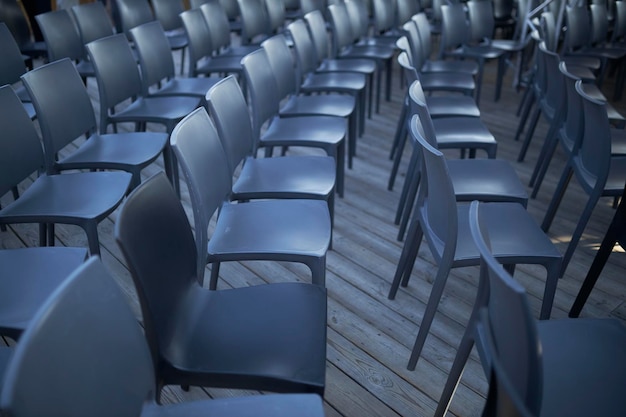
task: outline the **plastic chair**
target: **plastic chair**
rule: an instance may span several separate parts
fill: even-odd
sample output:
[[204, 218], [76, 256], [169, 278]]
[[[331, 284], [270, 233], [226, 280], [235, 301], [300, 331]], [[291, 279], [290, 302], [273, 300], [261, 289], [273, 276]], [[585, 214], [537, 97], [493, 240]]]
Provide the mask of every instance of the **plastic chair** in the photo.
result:
[[70, 8], [80, 35], [83, 46], [95, 40], [113, 35], [115, 31], [103, 2], [91, 2], [89, 3], [79, 4]]
[[[153, 0], [152, 3], [157, 18], [167, 32], [166, 33], [172, 51], [177, 50], [181, 50], [181, 74], [183, 74], [185, 58], [185, 50], [188, 46], [189, 42], [187, 35], [181, 28], [181, 24], [179, 19], [179, 15], [184, 9], [180, 0]], [[155, 20], [150, 4], [147, 0], [115, 0], [120, 17], [122, 29], [127, 35], [132, 28]]]
[[[470, 221], [473, 239], [481, 254], [481, 276], [483, 276], [486, 308], [481, 306], [477, 330], [483, 346], [485, 368], [494, 367], [496, 378], [505, 374], [512, 386], [508, 387], [522, 403], [502, 403], [501, 392], [490, 389], [484, 416], [566, 415], [570, 416], [609, 415], [619, 414], [626, 404], [623, 393], [626, 382], [626, 356], [623, 347], [626, 342], [626, 328], [616, 319], [567, 319], [534, 321], [524, 289], [498, 263], [488, 245], [487, 239], [493, 241], [486, 231], [487, 216], [481, 203], [479, 210], [472, 210]], [[498, 411], [512, 409], [514, 414], [503, 414]], [[502, 382], [499, 378], [496, 382], [501, 389]]]
[[[392, 191], [398, 171], [402, 159], [402, 155], [408, 134], [408, 122], [412, 115], [410, 111], [410, 103], [409, 90], [414, 82], [419, 81], [421, 90], [423, 90], [420, 76], [414, 67], [410, 64], [407, 53], [404, 51], [398, 55], [398, 62], [403, 71], [404, 78], [406, 82], [407, 86], [405, 98], [398, 122], [389, 158], [394, 160], [388, 184], [388, 190]], [[473, 97], [453, 95], [434, 95], [424, 96], [425, 102], [431, 116], [434, 119], [445, 117], [480, 117], [480, 112]]]
[[[247, 104], [242, 91], [234, 78], [230, 75], [209, 91], [207, 95], [208, 109], [216, 127], [230, 164], [231, 170], [239, 173], [233, 186], [231, 199], [241, 201], [256, 199], [313, 199], [325, 201], [328, 206], [332, 224], [334, 216], [334, 195], [336, 175], [336, 165], [334, 157], [310, 156], [278, 157], [274, 158], [255, 158], [254, 154], [258, 143], [263, 141], [259, 137], [259, 129], [253, 129]], [[261, 106], [259, 96], [255, 96], [253, 106]], [[289, 129], [285, 132], [297, 137], [295, 130]], [[307, 121], [299, 121], [303, 124], [301, 128], [305, 130]], [[278, 119], [274, 122], [279, 126], [282, 120]], [[272, 124], [272, 130], [281, 128]], [[269, 107], [265, 101], [262, 107]], [[294, 117], [291, 122], [299, 122]], [[262, 49], [254, 54], [263, 53]], [[313, 132], [320, 128], [312, 128]], [[255, 72], [259, 67], [253, 67]]]
[[0, 406], [8, 415], [21, 416], [48, 415], [62, 415], [66, 417], [112, 415], [120, 417], [214, 415], [232, 416], [246, 414], [287, 416], [291, 413], [318, 416], [323, 415], [321, 399], [315, 395], [275, 395], [198, 401], [160, 406], [156, 402], [156, 383], [152, 357], [141, 328], [138, 324], [121, 291], [99, 260], [92, 258], [84, 266], [79, 268], [62, 284], [39, 310], [30, 327], [16, 347], [6, 373], [5, 385], [0, 398]]
[[[24, 84], [32, 98], [37, 113], [46, 155], [46, 169], [49, 174], [54, 174], [64, 170], [79, 169], [100, 170], [104, 169], [123, 170], [132, 174], [131, 189], [137, 186], [141, 181], [141, 170], [157, 159], [167, 144], [168, 134], [153, 132], [134, 132], [98, 135], [95, 114], [88, 94], [76, 70], [67, 58], [37, 68], [27, 73], [22, 77]], [[71, 153], [66, 147], [86, 133], [86, 140]], [[65, 150], [64, 158], [56, 157]]]
[[[469, 205], [456, 202], [454, 185], [451, 180], [444, 155], [429, 144], [418, 130], [417, 124], [412, 124], [411, 133], [421, 146], [422, 163], [422, 173], [426, 178], [421, 187], [417, 206], [412, 219], [407, 240], [404, 245], [389, 295], [390, 300], [394, 298], [400, 284], [407, 285], [423, 236], [427, 241], [432, 254], [438, 265], [438, 269], [407, 369], [413, 370], [421, 353], [445, 286], [451, 268], [476, 265], [480, 262], [479, 254], [469, 235], [468, 214]], [[488, 222], [486, 226], [494, 248], [494, 253], [502, 263], [512, 266], [519, 263], [541, 264], [547, 270], [547, 275], [540, 317], [544, 319], [549, 318], [556, 289], [561, 263], [561, 255], [521, 204], [506, 202], [493, 202], [483, 206], [488, 213], [485, 217]]]
[[0, 21], [6, 24], [17, 44], [21, 53], [29, 57], [32, 62], [32, 58], [45, 58], [47, 53], [47, 48], [45, 42], [35, 39], [33, 35], [27, 18], [24, 14], [20, 5], [17, 0], [0, 0]]
[[[263, 42], [262, 47], [266, 52], [269, 63], [277, 82], [279, 100], [284, 102], [279, 109], [279, 117], [284, 118], [307, 116], [331, 116], [344, 118], [348, 121], [347, 135], [348, 143], [354, 148], [358, 128], [354, 97], [339, 94], [327, 95], [311, 95], [307, 96], [298, 94], [298, 85], [291, 51], [282, 35], [277, 35]], [[351, 168], [353, 155], [348, 152], [348, 167]], [[332, 142], [338, 144], [336, 135], [331, 135]], [[329, 121], [333, 127], [333, 132], [336, 132], [336, 122]], [[338, 163], [343, 162], [338, 159]]]
[[[284, 392], [324, 392], [326, 359], [326, 290], [321, 286], [302, 283], [278, 283], [216, 291], [211, 291], [201, 287], [197, 275], [197, 256], [196, 245], [185, 211], [163, 174], [158, 174], [134, 191], [125, 202], [116, 225], [115, 237], [122, 249], [138, 291], [148, 342], [156, 364], [158, 385], [172, 384], [193, 385]], [[230, 175], [223, 165], [223, 152], [216, 152], [200, 162], [205, 166], [220, 158], [208, 170], [227, 179]], [[200, 116], [203, 122], [210, 123], [204, 109], [198, 109], [183, 126]], [[253, 207], [256, 203], [239, 204], [244, 209]], [[219, 141], [215, 136], [211, 142], [219, 146]], [[208, 143], [204, 130], [202, 140]], [[221, 216], [228, 216], [226, 207]]]
[[[296, 199], [255, 201], [243, 204], [231, 204], [233, 167], [229, 164], [228, 157], [221, 144], [215, 128], [204, 110], [200, 109], [181, 121], [172, 135], [171, 142], [180, 161], [191, 197], [194, 215], [195, 231], [199, 262], [212, 264], [209, 288], [216, 289], [221, 261], [266, 260], [304, 263], [311, 271], [312, 283], [325, 286], [326, 253], [331, 241], [331, 221], [327, 203], [323, 201]], [[208, 233], [210, 219], [219, 210], [217, 222], [210, 239]]]
[[0, 65], [0, 85], [11, 85], [20, 99], [25, 110], [28, 114], [32, 121], [36, 116], [35, 110], [31, 102], [31, 99], [24, 87], [20, 83], [20, 78], [27, 70], [26, 66], [17, 44], [13, 38], [6, 24], [0, 21], [0, 51], [2, 51], [2, 65]]
[[496, 101], [500, 98], [502, 82], [506, 68], [506, 60], [507, 52], [501, 49], [495, 48], [490, 45], [486, 44], [473, 43], [464, 4], [460, 3], [446, 4], [441, 6], [442, 18], [442, 30], [440, 56], [442, 58], [469, 59], [475, 60], [478, 64], [479, 68], [476, 81], [476, 101], [479, 102], [482, 85], [482, 81], [485, 62], [494, 59], [498, 61], [498, 66], [496, 78], [496, 89], [494, 98]]
[[[220, 1], [210, 1], [199, 7], [203, 13], [210, 32], [210, 37], [211, 45], [214, 51], [213, 59], [220, 57], [237, 56], [242, 57], [260, 48], [258, 45], [241, 45], [233, 46], [231, 40], [231, 31], [227, 12]], [[233, 3], [236, 5], [236, 1]]]
[[61, 247], [28, 247], [30, 248], [7, 249], [0, 250], [0, 263], [2, 267], [2, 279], [0, 279], [0, 334], [11, 338], [17, 341], [21, 334], [30, 324], [37, 311], [54, 290], [87, 258], [87, 250], [83, 248]]
[[[342, 118], [328, 115], [315, 115], [283, 118], [279, 117], [279, 97], [276, 93], [279, 89], [266, 53], [264, 48], [245, 57], [242, 62], [249, 89], [249, 97], [252, 114], [252, 124], [255, 153], [258, 148], [265, 148], [268, 155], [272, 153], [273, 147], [288, 147], [295, 146], [319, 148], [334, 159], [336, 186], [337, 195], [344, 197], [345, 167], [345, 151], [346, 123]], [[331, 219], [333, 213], [331, 208]]]
[[453, 61], [449, 61], [438, 59], [432, 60], [432, 48], [433, 42], [431, 34], [429, 22], [425, 13], [421, 12], [411, 18], [417, 29], [417, 32], [419, 37], [422, 54], [421, 60], [422, 64], [420, 71], [421, 73], [436, 72], [464, 72], [475, 76], [478, 72], [479, 68], [477, 62], [467, 60], [461, 61], [457, 60]]
[[70, 58], [74, 63], [85, 84], [87, 77], [95, 77], [93, 65], [86, 59], [86, 52], [78, 31], [68, 11], [63, 9], [34, 16], [41, 30], [48, 49], [48, 60], [51, 62], [66, 58]]
[[[100, 133], [105, 135], [109, 124], [113, 124], [116, 131], [116, 124], [126, 122], [135, 123], [137, 129], [144, 128], [146, 123], [157, 123], [165, 126], [166, 133], [171, 133], [176, 124], [200, 104], [200, 99], [196, 97], [168, 96], [156, 97], [143, 97], [143, 86], [139, 69], [136, 63], [125, 35], [118, 34], [91, 42], [87, 46], [89, 56], [95, 68], [100, 100]], [[163, 152], [165, 170], [173, 184], [177, 185], [178, 174], [175, 162], [172, 158], [170, 147], [167, 143]], [[120, 110], [116, 110], [116, 106], [130, 99], [134, 101], [127, 106]]]
[[143, 96], [186, 96], [193, 97], [203, 100], [207, 91], [221, 79], [220, 77], [204, 77], [176, 78], [175, 71], [175, 65], [165, 33], [159, 22], [154, 21], [132, 28], [129, 32], [138, 54], [143, 84]]
[[626, 176], [626, 157], [620, 156], [611, 156], [611, 132], [604, 102], [598, 101], [585, 93], [581, 81], [577, 81], [576, 90], [582, 98], [583, 135], [574, 146], [565, 167], [542, 223], [542, 229], [547, 232], [550, 227], [568, 184], [574, 174], [588, 198], [564, 255], [561, 275], [563, 275], [579, 241], [586, 225], [599, 198], [603, 196], [617, 197], [621, 196]]
[[[54, 230], [52, 226], [56, 223], [77, 225], [85, 230], [91, 255], [100, 253], [97, 224], [109, 215], [119, 205], [127, 191], [131, 180], [131, 175], [125, 172], [85, 172], [55, 175], [40, 175], [23, 193], [20, 197], [0, 210], [0, 224], [31, 223], [39, 223], [40, 246], [54, 245]], [[45, 159], [39, 137], [32, 122], [23, 108], [21, 102], [9, 86], [0, 87], [0, 107], [2, 111], [0, 115], [0, 131], [4, 132], [0, 144], [0, 177], [2, 181], [0, 188], [0, 196], [5, 194], [34, 172], [41, 172], [45, 165]]]
[[352, 30], [346, 4], [339, 4], [333, 4], [328, 6], [329, 22], [331, 29], [333, 42], [332, 46], [333, 56], [338, 59], [369, 59], [374, 60], [377, 64], [376, 84], [377, 88], [376, 97], [376, 112], [378, 113], [380, 109], [380, 100], [382, 81], [382, 72], [386, 70], [386, 100], [389, 101], [391, 93], [392, 61], [395, 53], [394, 49], [388, 46], [370, 45], [353, 45]]
[[270, 18], [264, 0], [237, 0], [241, 24], [241, 45], [258, 44], [267, 38], [272, 33]]
[[[476, 199], [483, 201], [500, 201], [517, 202], [526, 208], [528, 199], [526, 191], [515, 171], [507, 161], [491, 159], [448, 160], [448, 166], [455, 189], [455, 194], [457, 201], [470, 201]], [[398, 240], [402, 240], [410, 218], [420, 182], [421, 173], [420, 156], [421, 149], [417, 143], [412, 143], [413, 152], [396, 213], [395, 223], [400, 225], [398, 236]], [[418, 117], [406, 123], [418, 123], [422, 126], [426, 133], [424, 137], [434, 148], [455, 148], [459, 146], [477, 146], [467, 138], [468, 145], [461, 145], [451, 146], [445, 143], [439, 144], [436, 137], [437, 125], [430, 115], [429, 110], [425, 103], [425, 97], [418, 81], [413, 83], [409, 89], [409, 97], [411, 104], [410, 113]], [[439, 119], [443, 122], [449, 119]]]
[[[300, 19], [289, 24], [287, 28], [288, 33], [293, 42], [293, 48], [295, 53], [297, 74], [300, 83], [299, 90], [302, 94], [339, 93], [354, 96], [358, 122], [359, 135], [363, 134], [365, 128], [366, 90], [366, 77], [362, 74], [346, 72], [336, 73], [328, 72], [316, 73], [317, 63], [315, 58], [316, 50], [304, 21]], [[356, 149], [349, 147], [349, 152], [356, 155]]]

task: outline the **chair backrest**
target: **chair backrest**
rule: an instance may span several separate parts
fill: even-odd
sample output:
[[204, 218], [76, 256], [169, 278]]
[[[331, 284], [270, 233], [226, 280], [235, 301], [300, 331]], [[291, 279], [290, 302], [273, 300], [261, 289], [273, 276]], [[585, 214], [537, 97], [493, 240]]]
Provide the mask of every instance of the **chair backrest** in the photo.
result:
[[396, 42], [396, 47], [405, 54], [407, 59], [408, 65], [409, 65], [414, 68], [413, 63], [413, 53], [410, 46], [408, 38], [405, 36], [401, 36]]
[[425, 60], [430, 58], [432, 51], [432, 39], [430, 29], [430, 25], [427, 18], [426, 14], [423, 11], [417, 14], [411, 19], [415, 22], [418, 32], [420, 38]]
[[250, 99], [250, 103], [252, 110], [252, 124], [254, 139], [254, 148], [253, 152], [256, 152], [262, 126], [278, 114], [279, 109], [278, 84], [268, 58], [265, 48], [262, 48], [247, 55], [242, 59], [242, 63], [244, 74], [248, 88]]
[[458, 47], [466, 43], [469, 39], [469, 25], [463, 3], [454, 3], [450, 4], [444, 4], [441, 6], [442, 18], [442, 26], [441, 45], [442, 51]]
[[237, 0], [239, 9], [242, 26], [241, 42], [243, 45], [252, 43], [257, 36], [266, 35], [271, 33], [269, 17], [263, 0]]
[[495, 21], [493, 11], [493, 4], [491, 0], [471, 0], [466, 3], [468, 9], [468, 13], [470, 29], [470, 38], [472, 42], [480, 42], [486, 39], [492, 39], [495, 31]]
[[190, 7], [191, 9], [200, 8], [202, 5], [212, 1], [213, 0], [190, 0]]
[[411, 57], [413, 66], [417, 69], [421, 69], [424, 64], [425, 54], [423, 50], [422, 43], [417, 27], [417, 25], [412, 21], [410, 21], [405, 23], [402, 27], [406, 37], [409, 42], [409, 46], [411, 50]]
[[456, 248], [458, 229], [457, 206], [452, 183], [450, 179], [444, 155], [438, 150], [429, 144], [425, 138], [422, 120], [418, 115], [414, 115], [410, 122], [410, 133], [412, 140], [421, 147], [422, 165], [421, 175], [423, 179], [420, 183], [417, 205], [419, 211], [420, 221], [425, 238], [438, 262], [444, 260], [448, 265], [453, 261]]
[[147, 399], [154, 399], [156, 386], [151, 356], [142, 331], [125, 297], [118, 286], [97, 257], [92, 257], [61, 284], [41, 307], [20, 339], [6, 371], [0, 406], [8, 415], [23, 416], [63, 415], [68, 417], [113, 415], [124, 417], [139, 416]]
[[132, 28], [151, 21], [155, 20], [151, 7], [147, 0], [115, 0], [117, 3], [117, 9], [119, 13], [122, 29], [126, 34]]
[[397, 8], [396, 1], [382, 0], [372, 0], [373, 21], [374, 33], [383, 33], [392, 30], [396, 25], [396, 10]]
[[108, 112], [121, 102], [139, 96], [142, 92], [142, 83], [140, 73], [126, 36], [120, 34], [90, 42], [87, 46], [89, 57], [93, 64], [97, 80], [100, 100], [100, 132], [106, 132], [108, 121]]
[[65, 9], [40, 14], [35, 17], [40, 28], [47, 46], [49, 61], [55, 61], [66, 57], [75, 60], [83, 59], [86, 55], [85, 48], [77, 28], [74, 23], [67, 9]]
[[4, 22], [0, 22], [0, 47], [2, 63], [0, 66], [0, 85], [13, 84], [20, 80], [20, 76], [27, 71], [25, 63], [23, 59], [19, 48], [8, 27]]
[[175, 77], [175, 71], [174, 62], [171, 51], [170, 45], [162, 26], [159, 21], [154, 21], [132, 28], [129, 32], [138, 55], [141, 72], [141, 77], [143, 85], [143, 94], [147, 95], [149, 87], [154, 85], [165, 79], [171, 79]]
[[625, 3], [623, 0], [615, 2], [615, 17], [614, 21], [613, 32], [611, 42], [623, 41], [626, 36], [626, 2]]
[[434, 125], [428, 108], [426, 104], [426, 97], [419, 80], [417, 80], [412, 82], [408, 89], [409, 95], [409, 102], [411, 114], [414, 114], [418, 116], [418, 125], [420, 129], [419, 131], [423, 139], [433, 148], [438, 149]]
[[[193, 234], [188, 219], [179, 199], [166, 176], [163, 172], [159, 172], [134, 189], [122, 205], [115, 227], [115, 238], [124, 256], [136, 288], [142, 312], [146, 338], [155, 362], [161, 357], [160, 347], [173, 337], [174, 330], [170, 324], [175, 318], [178, 307], [189, 293], [189, 287], [197, 283], [197, 252]], [[207, 257], [205, 245], [202, 261]]]
[[240, 16], [239, 6], [237, 0], [219, 0], [219, 1], [226, 12], [229, 19], [230, 20], [234, 20]]
[[292, 56], [292, 53], [289, 48], [283, 35], [276, 35], [262, 43], [262, 46], [265, 50], [272, 70], [277, 81], [279, 98], [282, 99], [298, 92], [299, 84], [299, 80], [296, 73]]
[[17, 0], [0, 0], [0, 21], [6, 24], [13, 36], [16, 42], [20, 47], [33, 42], [33, 37], [26, 17], [23, 12], [21, 7]]
[[230, 26], [227, 14], [220, 2], [217, 0], [212, 0], [200, 6], [200, 9], [203, 14], [210, 32], [210, 40], [212, 48], [219, 53], [220, 50], [231, 45], [231, 39]]
[[325, 10], [325, 0], [300, 0], [300, 8], [301, 12], [305, 15], [310, 12], [315, 11], [319, 11], [323, 13]]
[[280, 33], [284, 27], [286, 18], [286, 6], [284, 0], [263, 0], [268, 18], [268, 22], [269, 34], [273, 34]]
[[332, 4], [327, 7], [331, 29], [333, 42], [332, 43], [334, 56], [338, 55], [343, 49], [349, 47], [353, 41], [353, 36], [348, 14], [344, 4]]
[[224, 201], [228, 200], [232, 187], [232, 174], [226, 154], [214, 125], [203, 106], [188, 115], [179, 123], [171, 134], [170, 143], [175, 152], [189, 190], [193, 213], [196, 247], [196, 276], [199, 280], [203, 280], [203, 271], [206, 264], [209, 221]]
[[397, 25], [401, 25], [412, 19], [413, 16], [418, 14], [421, 10], [421, 6], [419, 1], [409, 0], [396, 0], [397, 16]]
[[329, 58], [330, 46], [328, 35], [326, 28], [323, 13], [319, 10], [314, 10], [303, 15], [305, 20], [306, 20], [311, 38], [315, 47], [317, 60], [321, 62], [328, 58]]
[[592, 45], [603, 45], [608, 41], [609, 23], [608, 13], [606, 5], [594, 4], [590, 4], [591, 26], [590, 41]]
[[584, 118], [582, 139], [579, 147], [574, 147], [574, 154], [575, 172], [585, 178], [586, 181], [579, 181], [583, 185], [587, 182], [591, 183], [594, 189], [603, 189], [606, 183], [608, 177], [611, 161], [611, 138], [610, 125], [606, 108], [606, 102], [594, 98], [585, 93], [581, 79], [576, 82], [576, 90], [582, 98], [583, 109], [582, 116]]
[[564, 83], [566, 105], [564, 109], [564, 123], [562, 130], [559, 134], [560, 141], [566, 149], [572, 152], [574, 148], [578, 147], [583, 135], [584, 117], [582, 117], [583, 108], [582, 107], [582, 100], [576, 90], [575, 84], [580, 79], [568, 71], [564, 62], [559, 62], [559, 70], [562, 75]]
[[10, 86], [5, 85], [0, 88], [0, 132], [3, 132], [0, 136], [0, 196], [2, 196], [27, 177], [35, 172], [42, 170], [45, 164], [43, 151], [40, 139], [35, 127], [16, 94]]
[[189, 52], [189, 76], [193, 77], [197, 76], [197, 64], [201, 59], [212, 56], [213, 50], [211, 33], [204, 16], [202, 10], [196, 8], [184, 12], [180, 14], [189, 42], [188, 48]]
[[540, 59], [543, 64], [545, 73], [545, 99], [542, 104], [542, 106], [547, 108], [549, 112], [556, 116], [556, 114], [566, 102], [564, 103], [565, 97], [566, 95], [564, 87], [563, 80], [559, 71], [559, 56], [554, 52], [548, 51], [544, 43], [539, 43], [538, 54], [543, 55]]
[[469, 220], [472, 237], [481, 257], [481, 269], [486, 272], [489, 284], [489, 295], [487, 308], [482, 313], [479, 325], [484, 332], [485, 347], [484, 352], [489, 363], [497, 363], [504, 375], [508, 377], [514, 391], [533, 415], [539, 415], [541, 404], [542, 382], [541, 349], [534, 320], [532, 316], [524, 288], [506, 272], [502, 265], [494, 258], [486, 240], [488, 235], [480, 218], [480, 204], [474, 202], [471, 207]]
[[95, 40], [105, 37], [110, 36], [115, 33], [112, 23], [102, 2], [96, 2], [86, 3], [73, 6], [71, 10], [80, 34], [83, 45]]
[[564, 47], [566, 51], [572, 51], [589, 45], [590, 40], [590, 36], [592, 32], [590, 17], [587, 7], [586, 6], [566, 6], [566, 13], [567, 31], [565, 37], [565, 45]]
[[254, 139], [248, 106], [242, 91], [235, 77], [231, 75], [215, 84], [207, 93], [206, 98], [210, 115], [217, 129], [218, 135], [227, 154], [231, 173], [243, 162], [245, 158], [251, 155], [254, 147]]
[[161, 24], [165, 31], [170, 31], [180, 29], [182, 28], [182, 23], [179, 15], [185, 10], [181, 0], [151, 0], [151, 2], [156, 18]]
[[405, 51], [402, 51], [398, 56], [397, 60], [403, 71], [407, 86], [412, 86], [410, 85], [418, 79], [418, 73], [410, 62], [409, 57]]
[[318, 65], [316, 50], [305, 23], [303, 19], [298, 19], [289, 24], [287, 28], [292, 40], [297, 64], [297, 69], [303, 79], [306, 75], [315, 71]]
[[369, 29], [369, 14], [365, 3], [360, 0], [351, 0], [344, 3], [345, 7], [347, 13], [352, 35], [352, 41], [355, 42], [367, 36]]
[[556, 25], [554, 15], [553, 13], [547, 11], [542, 13], [540, 19], [540, 24], [539, 26], [542, 39], [545, 44], [547, 49], [551, 51], [556, 52], [557, 48], [556, 35]]
[[22, 78], [25, 86], [33, 100], [33, 104], [37, 112], [45, 150], [46, 160], [46, 169], [48, 173], [55, 173], [55, 156], [65, 147], [79, 137], [87, 133], [94, 133], [97, 127], [95, 115], [90, 98], [79, 74], [70, 60], [66, 58], [37, 68], [25, 74]]

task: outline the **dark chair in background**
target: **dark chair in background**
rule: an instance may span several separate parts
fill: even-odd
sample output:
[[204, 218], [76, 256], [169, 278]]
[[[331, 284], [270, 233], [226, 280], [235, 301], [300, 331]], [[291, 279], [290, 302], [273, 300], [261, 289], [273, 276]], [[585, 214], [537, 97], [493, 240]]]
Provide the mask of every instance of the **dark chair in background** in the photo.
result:
[[24, 108], [31, 119], [35, 119], [36, 115], [31, 99], [26, 90], [20, 83], [20, 78], [27, 70], [25, 63], [18, 46], [5, 23], [0, 22], [0, 47], [2, 63], [0, 66], [0, 85], [11, 85], [20, 99]]

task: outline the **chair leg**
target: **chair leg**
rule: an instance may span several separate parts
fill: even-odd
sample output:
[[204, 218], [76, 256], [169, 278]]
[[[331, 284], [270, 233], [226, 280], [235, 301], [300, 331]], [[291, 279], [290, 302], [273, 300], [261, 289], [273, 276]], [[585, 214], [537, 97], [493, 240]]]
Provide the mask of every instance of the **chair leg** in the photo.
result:
[[349, 117], [348, 124], [349, 122], [348, 147], [348, 168], [352, 170], [353, 162], [353, 157], [356, 156], [356, 151], [357, 131], [358, 127], [357, 124], [357, 120], [356, 107], [355, 110]]
[[409, 104], [408, 99], [408, 93], [404, 98], [403, 104], [396, 128], [393, 141], [390, 152], [389, 157], [390, 160], [393, 160], [402, 132], [406, 130], [407, 116]]
[[539, 105], [534, 111], [531, 120], [531, 124], [526, 134], [525, 139], [520, 150], [517, 160], [518, 162], [522, 162], [524, 159], [529, 146], [534, 134], [541, 112]]
[[564, 169], [552, 199], [548, 208], [541, 226], [542, 230], [547, 233], [550, 227], [564, 194], [568, 184], [573, 174], [573, 170], [570, 163], [572, 162], [568, 161]]
[[477, 76], [476, 87], [476, 98], [475, 96], [476, 105], [479, 106], [480, 96], [481, 95], [482, 83], [484, 68], [484, 62], [483, 58], [478, 60], [479, 67]]
[[342, 140], [340, 144], [334, 149], [329, 153], [336, 158], [336, 169], [337, 193], [342, 199], [344, 196], [345, 170], [346, 149], [345, 140]]
[[451, 262], [446, 265], [445, 259], [442, 259], [439, 265], [439, 269], [435, 278], [433, 286], [419, 329], [407, 368], [410, 370], [414, 370], [422, 351], [427, 337], [446, 283], [450, 270]]
[[542, 320], [548, 320], [550, 317], [558, 282], [561, 268], [561, 260], [559, 259], [546, 265], [546, 280], [542, 304], [539, 318]]
[[542, 149], [541, 153], [543, 156], [540, 161], [538, 161], [536, 166], [532, 174], [529, 185], [533, 187], [531, 198], [536, 198], [537, 194], [549, 167], [558, 144], [558, 138], [554, 135], [550, 140], [544, 143], [545, 151]]
[[518, 141], [523, 131], [527, 121], [530, 113], [535, 103], [535, 95], [531, 90], [530, 95], [527, 103], [523, 107], [519, 122], [514, 138], [515, 141]]
[[[97, 228], [97, 222], [89, 222], [83, 226], [86, 233], [89, 245], [90, 256], [100, 255], [100, 247]], [[54, 233], [54, 227], [49, 227], [49, 234], [50, 232]]]
[[507, 64], [506, 62], [507, 58], [507, 54], [503, 54], [498, 60], [496, 87], [494, 101], [498, 101], [500, 99], [501, 95], [502, 86], [504, 75], [506, 71]]
[[574, 252], [595, 206], [601, 195], [601, 190], [593, 190], [595, 191], [591, 194], [582, 214], [579, 219], [578, 223], [569, 243], [563, 258], [560, 274], [562, 277]]
[[312, 276], [312, 284], [322, 286], [320, 287], [325, 287], [326, 271], [326, 257], [325, 255], [306, 264], [310, 268]]
[[403, 123], [401, 121], [402, 126], [397, 126], [400, 130], [397, 135], [397, 139], [398, 141], [395, 147], [394, 158], [391, 172], [390, 177], [388, 184], [388, 190], [392, 191], [402, 158], [402, 156], [406, 142], [408, 133], [407, 130], [407, 123], [408, 112], [404, 116], [405, 120]]
[[217, 282], [219, 277], [220, 264], [221, 263], [217, 261], [211, 263], [211, 272], [210, 276], [209, 289], [212, 290], [216, 290], [217, 286]]
[[[411, 156], [405, 179], [399, 200], [395, 218], [394, 220], [394, 224], [399, 225], [401, 221], [403, 213], [406, 207], [407, 203], [407, 197], [409, 192], [410, 186], [414, 181], [414, 176], [417, 172], [418, 174], [417, 165], [415, 165], [419, 163], [418, 154], [414, 151]], [[419, 178], [416, 179], [419, 181]]]
[[417, 218], [414, 218], [409, 229], [408, 237], [403, 247], [400, 259], [399, 260], [391, 287], [387, 299], [394, 300], [404, 275], [408, 263], [411, 257], [413, 259], [412, 252], [418, 253], [421, 242], [423, 236], [423, 232]]
[[529, 186], [532, 187], [533, 186], [541, 166], [546, 162], [546, 158], [552, 143], [556, 141], [556, 137], [557, 131], [560, 126], [561, 117], [555, 117], [552, 121], [548, 132], [545, 138], [538, 156], [533, 172], [529, 181]]
[[397, 239], [400, 242], [403, 238], [409, 221], [411, 217], [416, 197], [420, 184], [421, 177], [421, 173], [418, 168], [420, 163], [416, 160], [415, 167], [413, 167], [414, 173], [411, 178], [411, 182], [408, 185], [408, 190], [406, 200], [403, 211], [400, 223], [399, 228]]

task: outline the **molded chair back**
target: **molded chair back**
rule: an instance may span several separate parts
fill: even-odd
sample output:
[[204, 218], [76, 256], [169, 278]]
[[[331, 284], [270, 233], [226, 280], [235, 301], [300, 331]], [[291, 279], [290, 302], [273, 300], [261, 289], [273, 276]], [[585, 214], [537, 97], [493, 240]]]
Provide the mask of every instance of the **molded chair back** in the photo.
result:
[[264, 6], [265, 6], [268, 20], [268, 25], [269, 31], [268, 35], [280, 33], [283, 29], [285, 24], [286, 16], [286, 6], [284, 0], [263, 0]]
[[92, 258], [74, 272], [50, 297], [33, 319], [32, 324], [22, 335], [6, 372], [0, 407], [11, 415], [24, 416], [62, 415], [67, 417], [112, 415], [124, 417], [139, 416], [146, 400], [154, 397], [156, 387], [151, 355], [140, 327], [120, 289], [98, 259]]
[[254, 43], [255, 38], [262, 36], [266, 36], [271, 33], [269, 16], [263, 0], [237, 0], [242, 26], [241, 41], [242, 45]]
[[128, 34], [129, 30], [132, 28], [149, 22], [155, 20], [153, 13], [147, 0], [115, 0], [117, 3], [117, 8], [121, 20], [122, 30]]
[[48, 49], [48, 57], [50, 61], [55, 61], [66, 57], [76, 61], [85, 58], [86, 52], [78, 31], [68, 11], [64, 9], [48, 12], [35, 16], [43, 35]]
[[179, 15], [185, 10], [181, 0], [152, 0], [151, 2], [155, 16], [162, 26], [165, 31], [174, 31], [182, 28], [182, 23]]
[[397, 25], [401, 25], [408, 21], [415, 15], [420, 14], [420, 2], [416, 1], [408, 0], [396, 0], [397, 14]]
[[278, 93], [280, 100], [298, 92], [299, 84], [299, 80], [296, 74], [294, 67], [293, 55], [288, 46], [283, 35], [278, 35], [270, 38], [263, 42], [262, 46], [266, 51], [272, 69], [278, 82]]
[[175, 77], [175, 68], [170, 46], [162, 26], [158, 21], [154, 21], [132, 28], [129, 32], [131, 38], [135, 44], [138, 52], [141, 71], [141, 77], [144, 89], [143, 94], [148, 95], [149, 91], [149, 87], [157, 84], [164, 80], [169, 80]]
[[[38, 32], [34, 37], [27, 19], [22, 10], [22, 8], [17, 0], [0, 0], [0, 21], [5, 23], [8, 27], [14, 38], [21, 52], [30, 57], [45, 57], [46, 53], [46, 47], [45, 42], [36, 40], [42, 38]], [[31, 29], [37, 32], [37, 26]]]
[[0, 22], [0, 49], [2, 52], [2, 65], [0, 65], [0, 85], [10, 84], [11, 85], [19, 82], [20, 76], [27, 71], [21, 52], [8, 27], [5, 22]]
[[321, 11], [316, 9], [305, 14], [304, 17], [308, 25], [310, 35], [316, 50], [317, 60], [320, 62], [329, 58], [330, 49], [330, 45], [324, 17]]
[[210, 33], [210, 41], [213, 49], [219, 53], [222, 49], [230, 46], [231, 42], [231, 34], [228, 16], [220, 1], [212, 0], [200, 6], [206, 20]]
[[98, 39], [109, 36], [114, 35], [114, 29], [103, 2], [92, 2], [73, 6], [71, 10], [78, 28], [82, 41], [83, 45]]

